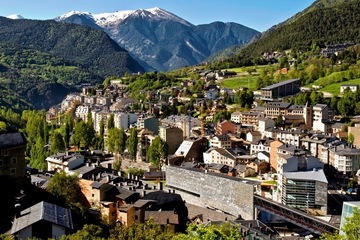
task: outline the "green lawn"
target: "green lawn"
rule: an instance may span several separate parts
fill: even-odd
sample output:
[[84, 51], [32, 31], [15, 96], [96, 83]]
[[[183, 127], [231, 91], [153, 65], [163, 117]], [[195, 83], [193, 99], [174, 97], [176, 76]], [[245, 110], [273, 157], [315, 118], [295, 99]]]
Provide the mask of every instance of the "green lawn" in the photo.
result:
[[241, 87], [247, 87], [251, 90], [255, 90], [255, 81], [257, 77], [255, 76], [247, 76], [245, 77], [237, 77], [231, 78], [224, 80], [219, 84], [220, 86], [232, 89], [235, 89]]
[[336, 83], [335, 83], [327, 85], [321, 89], [319, 91], [328, 92], [334, 95], [338, 95], [340, 92], [340, 86], [343, 84], [359, 84], [360, 86], [360, 79], [355, 79], [347, 81]]

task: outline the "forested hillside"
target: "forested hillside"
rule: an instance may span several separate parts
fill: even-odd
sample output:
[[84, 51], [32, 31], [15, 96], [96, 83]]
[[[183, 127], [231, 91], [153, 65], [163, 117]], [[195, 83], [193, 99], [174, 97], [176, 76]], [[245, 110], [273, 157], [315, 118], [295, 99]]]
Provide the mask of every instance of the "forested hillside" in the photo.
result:
[[87, 27], [74, 24], [61, 23], [53, 21], [23, 20], [22, 19], [14, 20], [0, 17], [0, 42], [6, 44], [18, 45], [35, 49], [40, 50], [65, 59], [83, 66], [95, 73], [102, 76], [121, 75], [127, 72], [134, 72], [143, 71], [142, 67], [123, 49], [108, 36], [104, 32]]
[[318, 1], [305, 11], [296, 15], [288, 21], [275, 26], [263, 34], [258, 40], [254, 41], [229, 60], [234, 65], [249, 65], [264, 62], [261, 58], [262, 53], [267, 52], [291, 49], [295, 50], [308, 50], [312, 44], [316, 44], [321, 47], [327, 44], [331, 44], [347, 42], [359, 43], [360, 39], [360, 0], [350, 1], [344, 1], [338, 1], [332, 5], [326, 4], [327, 1]]
[[15, 46], [0, 44], [0, 89], [1, 93], [0, 98], [0, 105], [6, 107], [10, 107], [15, 110], [20, 110], [34, 107], [37, 109], [45, 108], [46, 109], [52, 105], [59, 103], [69, 92], [73, 91], [76, 84], [83, 82], [87, 82], [95, 84], [102, 82], [103, 78], [90, 72], [86, 69], [80, 66], [75, 66], [69, 62], [61, 58], [55, 57], [53, 55], [37, 50]]

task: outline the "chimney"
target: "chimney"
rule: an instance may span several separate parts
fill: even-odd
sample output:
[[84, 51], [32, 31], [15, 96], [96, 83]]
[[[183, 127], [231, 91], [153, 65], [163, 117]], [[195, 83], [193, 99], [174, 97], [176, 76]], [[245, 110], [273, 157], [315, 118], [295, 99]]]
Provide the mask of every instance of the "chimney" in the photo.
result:
[[161, 181], [159, 181], [158, 184], [158, 188], [161, 192], [163, 189], [163, 185]]
[[108, 169], [112, 169], [112, 164], [110, 163], [108, 163]]
[[21, 216], [21, 209], [20, 211], [21, 207], [21, 204], [17, 203], [16, 203], [14, 207], [15, 207], [15, 217], [18, 218]]

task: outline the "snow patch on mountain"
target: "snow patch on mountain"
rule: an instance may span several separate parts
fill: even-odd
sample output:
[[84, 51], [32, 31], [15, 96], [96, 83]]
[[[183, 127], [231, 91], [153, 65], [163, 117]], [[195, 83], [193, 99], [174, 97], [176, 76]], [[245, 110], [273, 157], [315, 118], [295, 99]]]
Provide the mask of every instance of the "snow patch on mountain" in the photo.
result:
[[6, 17], [7, 18], [16, 20], [14, 19], [26, 19], [24, 17], [18, 14], [13, 14]]
[[113, 24], [121, 22], [128, 18], [132, 16], [136, 17], [140, 17], [152, 19], [157, 20], [168, 20], [178, 22], [188, 26], [192, 26], [192, 24], [181, 18], [177, 16], [158, 7], [148, 9], [128, 10], [124, 10], [111, 13], [106, 13], [92, 14], [88, 12], [72, 11], [69, 12], [54, 19], [57, 21], [61, 21], [66, 19], [74, 15], [81, 15], [86, 16], [93, 19], [99, 26], [104, 26]]

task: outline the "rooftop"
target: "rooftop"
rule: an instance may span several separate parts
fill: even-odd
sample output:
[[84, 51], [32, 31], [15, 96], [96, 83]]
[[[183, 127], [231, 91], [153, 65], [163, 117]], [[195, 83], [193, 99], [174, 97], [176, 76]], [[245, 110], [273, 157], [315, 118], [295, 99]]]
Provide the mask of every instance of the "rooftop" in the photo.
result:
[[0, 134], [0, 149], [15, 147], [21, 146], [26, 144], [26, 141], [24, 135], [21, 133], [3, 133], [5, 134]]
[[289, 79], [291, 80], [287, 80], [271, 85], [270, 85], [266, 87], [262, 88], [262, 90], [271, 90], [278, 87], [284, 86], [284, 85], [300, 81], [300, 79]]
[[11, 231], [11, 235], [41, 220], [44, 220], [66, 228], [73, 229], [73, 225], [72, 218], [70, 210], [53, 204], [42, 201], [26, 209], [21, 212], [19, 217], [15, 219]]
[[321, 182], [328, 183], [327, 179], [322, 169], [314, 169], [316, 170], [307, 171], [289, 172], [284, 172], [284, 177], [288, 180], [311, 180]]

